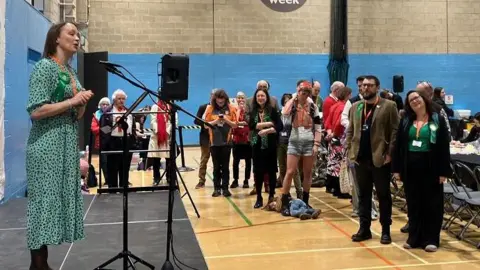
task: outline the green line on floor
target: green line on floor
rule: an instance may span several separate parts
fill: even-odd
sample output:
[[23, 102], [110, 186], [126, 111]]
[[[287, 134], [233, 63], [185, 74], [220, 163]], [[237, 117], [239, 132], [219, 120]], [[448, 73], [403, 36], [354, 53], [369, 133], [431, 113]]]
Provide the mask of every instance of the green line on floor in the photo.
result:
[[[253, 224], [246, 216], [241, 210], [233, 201], [230, 197], [226, 197], [226, 199], [232, 206], [236, 211], [249, 226], [252, 226]], [[213, 178], [207, 170], [206, 174], [211, 181], [213, 182]], [[193, 158], [195, 162], [199, 165], [200, 165], [196, 158]]]

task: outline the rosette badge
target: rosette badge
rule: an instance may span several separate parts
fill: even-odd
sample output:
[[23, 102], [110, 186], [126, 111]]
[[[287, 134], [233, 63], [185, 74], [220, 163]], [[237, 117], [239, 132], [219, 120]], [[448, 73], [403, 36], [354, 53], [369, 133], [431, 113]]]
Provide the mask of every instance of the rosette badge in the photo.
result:
[[306, 2], [308, 0], [261, 0], [264, 5], [273, 10], [279, 12], [291, 12], [296, 10], [303, 6]]

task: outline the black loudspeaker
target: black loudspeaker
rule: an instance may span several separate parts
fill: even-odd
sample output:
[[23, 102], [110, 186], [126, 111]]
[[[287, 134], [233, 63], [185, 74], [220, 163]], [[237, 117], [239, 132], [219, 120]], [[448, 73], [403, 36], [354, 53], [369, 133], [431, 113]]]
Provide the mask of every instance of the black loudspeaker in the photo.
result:
[[179, 101], [188, 100], [189, 71], [189, 56], [182, 54], [167, 54], [162, 57], [161, 80], [161, 89], [160, 94], [163, 99], [170, 100], [174, 100]]
[[394, 75], [393, 78], [393, 92], [396, 93], [402, 93], [404, 90], [404, 79], [403, 75]]

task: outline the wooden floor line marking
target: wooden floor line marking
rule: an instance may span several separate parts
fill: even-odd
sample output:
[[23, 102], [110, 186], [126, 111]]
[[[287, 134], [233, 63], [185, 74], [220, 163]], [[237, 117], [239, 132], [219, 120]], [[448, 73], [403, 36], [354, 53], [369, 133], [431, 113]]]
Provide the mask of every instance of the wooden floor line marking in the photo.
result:
[[[247, 225], [252, 226], [253, 224], [238, 206], [238, 205], [235, 204], [231, 198], [227, 197], [224, 197], [240, 216], [247, 224]], [[207, 170], [206, 174], [211, 181], [213, 182], [213, 178]], [[193, 158], [196, 163], [200, 166], [200, 164], [197, 160], [196, 158]]]
[[[316, 197], [312, 195], [310, 195], [311, 197], [312, 198], [320, 202], [331, 209], [341, 214], [349, 219], [353, 222], [357, 224], [359, 224], [359, 222], [338, 210], [333, 207], [327, 203]], [[429, 264], [429, 263], [418, 256], [407, 250], [401, 247], [397, 244], [393, 242], [392, 241], [392, 245], [393, 245], [404, 252], [415, 258], [420, 261], [424, 264]], [[378, 236], [380, 236], [380, 234], [372, 230], [372, 233]]]
[[[320, 252], [335, 251], [354, 250], [361, 249], [365, 249], [365, 247], [364, 247], [358, 246], [360, 247], [353, 247], [331, 248], [312, 249], [302, 250], [296, 250], [284, 251], [274, 252], [258, 253], [236, 254], [227, 255], [211, 256], [206, 256], [205, 259], [215, 259], [232, 258], [245, 257], [258, 256], [279, 255], [287, 254], [308, 253]], [[380, 248], [385, 248], [385, 246], [371, 246], [373, 247], [368, 247], [373, 249]]]
[[[398, 270], [401, 270], [396, 265], [386, 258], [380, 254], [369, 247], [365, 245], [366, 244], [362, 242], [358, 242], [359, 246], [364, 248], [375, 256], [379, 259], [386, 263], [386, 264], [391, 266]], [[351, 235], [349, 234], [344, 230], [338, 226], [331, 222], [327, 219], [325, 219], [326, 223], [328, 224], [335, 229], [343, 234], [348, 238], [351, 238]], [[386, 245], [382, 246], [385, 247], [389, 247]]]
[[[442, 262], [438, 262], [428, 263], [428, 266], [440, 266], [444, 265], [461, 264], [473, 263], [480, 262], [480, 258], [479, 260], [472, 260], [458, 261]], [[374, 267], [370, 267], [350, 268], [345, 268], [335, 269], [338, 270], [359, 270], [380, 269], [389, 269], [394, 267], [392, 266], [372, 266]], [[404, 264], [402, 265], [396, 265], [399, 267], [405, 268], [414, 267], [425, 266], [425, 264]]]

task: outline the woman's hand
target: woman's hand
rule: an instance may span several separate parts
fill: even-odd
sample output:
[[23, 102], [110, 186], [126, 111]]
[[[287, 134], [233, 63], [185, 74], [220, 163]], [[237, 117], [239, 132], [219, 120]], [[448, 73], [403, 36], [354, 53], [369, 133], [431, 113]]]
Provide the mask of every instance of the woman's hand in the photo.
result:
[[86, 91], [81, 91], [73, 97], [70, 99], [71, 105], [71, 106], [76, 107], [86, 105], [86, 104], [91, 98], [94, 95], [92, 91], [90, 90]]
[[259, 131], [258, 135], [262, 137], [267, 136], [269, 134], [269, 130], [268, 129], [264, 129], [260, 131]]
[[316, 145], [313, 146], [313, 151], [312, 156], [315, 157], [317, 155], [318, 151], [318, 146]]
[[397, 181], [401, 181], [401, 178], [399, 173], [394, 173], [393, 175], [395, 180]]
[[446, 177], [440, 176], [439, 178], [439, 182], [440, 184], [444, 184], [446, 181]]

